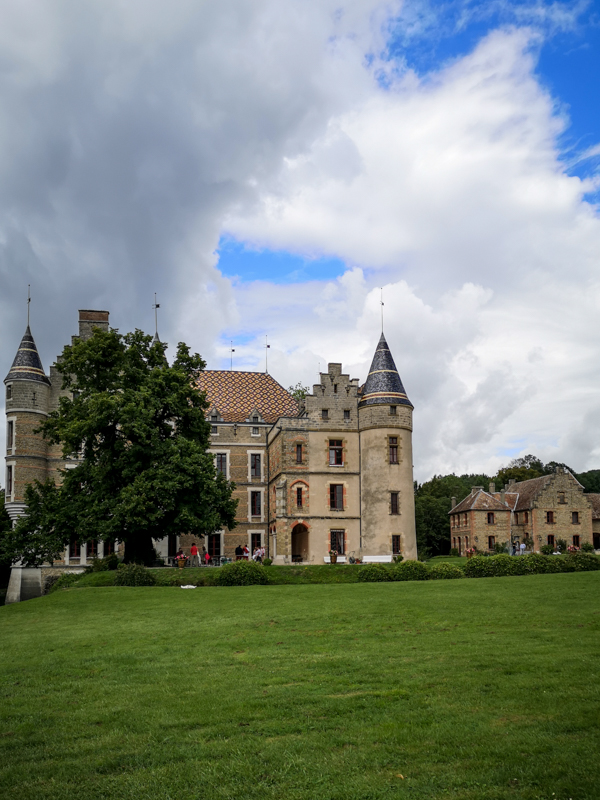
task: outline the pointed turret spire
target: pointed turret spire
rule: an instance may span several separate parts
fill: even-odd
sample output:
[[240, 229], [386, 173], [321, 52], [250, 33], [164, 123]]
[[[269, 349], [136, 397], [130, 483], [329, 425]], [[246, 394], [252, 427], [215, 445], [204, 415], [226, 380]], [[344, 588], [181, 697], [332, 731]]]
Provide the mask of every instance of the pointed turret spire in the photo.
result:
[[381, 404], [392, 405], [405, 405], [413, 407], [407, 396], [383, 332], [376, 349], [366, 382], [362, 388], [361, 398], [358, 407]]
[[21, 380], [36, 381], [50, 385], [50, 381], [45, 374], [39, 354], [29, 327], [28, 325], [10, 370], [4, 381]]

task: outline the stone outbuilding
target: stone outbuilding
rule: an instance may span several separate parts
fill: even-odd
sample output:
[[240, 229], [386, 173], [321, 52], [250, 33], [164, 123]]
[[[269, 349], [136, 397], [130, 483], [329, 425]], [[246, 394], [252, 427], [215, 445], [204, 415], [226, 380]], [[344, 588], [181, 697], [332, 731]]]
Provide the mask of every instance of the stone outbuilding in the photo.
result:
[[568, 546], [580, 547], [584, 542], [600, 547], [600, 495], [584, 493], [583, 487], [569, 471], [559, 467], [554, 473], [522, 482], [511, 481], [499, 493], [492, 482], [487, 492], [481, 487], [474, 487], [469, 495], [458, 504], [454, 503], [450, 513], [450, 528], [451, 544], [462, 556], [470, 547], [480, 551], [493, 551], [496, 545], [505, 545], [526, 543], [530, 551], [539, 552], [542, 545], [554, 545], [560, 540], [565, 540]]

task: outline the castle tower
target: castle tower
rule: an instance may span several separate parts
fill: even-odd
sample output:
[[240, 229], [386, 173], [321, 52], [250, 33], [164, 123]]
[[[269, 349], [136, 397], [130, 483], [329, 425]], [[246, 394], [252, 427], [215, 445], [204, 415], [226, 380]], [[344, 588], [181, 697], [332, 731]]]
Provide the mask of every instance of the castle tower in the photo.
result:
[[48, 415], [50, 387], [50, 381], [45, 373], [32, 335], [28, 325], [10, 370], [4, 381], [6, 389], [6, 413], [7, 423], [5, 493], [6, 509], [13, 523], [23, 513], [25, 485], [37, 479], [43, 482], [47, 476], [47, 445], [41, 434], [34, 432]]
[[358, 405], [361, 464], [361, 548], [363, 556], [387, 556], [391, 553], [401, 553], [405, 559], [417, 559], [412, 454], [412, 405], [407, 396], [386, 340], [382, 332]]

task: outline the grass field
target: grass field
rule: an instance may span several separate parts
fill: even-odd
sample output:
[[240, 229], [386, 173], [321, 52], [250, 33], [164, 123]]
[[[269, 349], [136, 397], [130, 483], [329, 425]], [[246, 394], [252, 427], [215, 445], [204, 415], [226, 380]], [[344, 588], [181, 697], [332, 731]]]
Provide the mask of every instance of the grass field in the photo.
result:
[[219, 798], [337, 799], [426, 798], [557, 800], [596, 800], [599, 796], [599, 670], [600, 572], [409, 583], [278, 586], [184, 590], [173, 588], [77, 588], [0, 609], [1, 754], [0, 797], [15, 800], [193, 800]]

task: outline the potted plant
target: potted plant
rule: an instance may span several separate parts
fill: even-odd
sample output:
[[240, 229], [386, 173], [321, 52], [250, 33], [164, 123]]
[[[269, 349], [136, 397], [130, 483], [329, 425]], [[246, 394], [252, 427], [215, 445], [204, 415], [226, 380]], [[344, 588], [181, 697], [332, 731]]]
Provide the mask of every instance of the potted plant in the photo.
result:
[[333, 564], [337, 563], [337, 558], [338, 554], [336, 550], [330, 550], [329, 553], [330, 559], [330, 563]]
[[177, 564], [179, 569], [183, 569], [185, 567], [187, 560], [187, 556], [186, 558], [185, 554], [181, 553], [176, 556], [176, 558]]
[[467, 558], [472, 558], [476, 553], [476, 549], [473, 547], [466, 550], [466, 554]]

